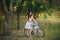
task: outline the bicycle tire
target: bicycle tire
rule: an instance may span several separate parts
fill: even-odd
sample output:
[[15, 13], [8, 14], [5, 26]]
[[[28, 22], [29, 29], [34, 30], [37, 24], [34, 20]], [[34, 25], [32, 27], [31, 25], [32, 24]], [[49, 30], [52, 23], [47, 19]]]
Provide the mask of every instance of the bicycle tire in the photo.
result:
[[37, 36], [40, 37], [45, 37], [45, 30], [41, 28], [39, 28]]

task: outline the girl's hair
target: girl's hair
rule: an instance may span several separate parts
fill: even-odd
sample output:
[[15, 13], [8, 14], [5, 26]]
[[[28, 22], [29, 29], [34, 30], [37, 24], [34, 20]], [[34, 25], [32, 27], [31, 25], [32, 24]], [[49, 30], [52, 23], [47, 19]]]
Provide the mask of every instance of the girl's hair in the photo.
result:
[[30, 17], [31, 19], [32, 14], [29, 13], [28, 16], [28, 21]]

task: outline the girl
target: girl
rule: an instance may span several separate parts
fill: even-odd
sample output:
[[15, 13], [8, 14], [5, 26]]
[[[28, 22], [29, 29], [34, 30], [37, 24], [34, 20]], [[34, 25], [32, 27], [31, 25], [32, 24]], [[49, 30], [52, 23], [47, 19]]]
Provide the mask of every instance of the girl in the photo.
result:
[[28, 37], [31, 37], [32, 25], [32, 18], [33, 20], [32, 12], [30, 12], [28, 16], [27, 21], [25, 27], [25, 31]]

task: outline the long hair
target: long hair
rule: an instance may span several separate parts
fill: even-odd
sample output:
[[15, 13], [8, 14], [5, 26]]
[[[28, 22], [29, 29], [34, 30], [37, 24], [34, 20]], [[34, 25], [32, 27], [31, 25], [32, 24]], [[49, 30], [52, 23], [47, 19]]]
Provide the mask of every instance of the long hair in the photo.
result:
[[30, 17], [31, 19], [32, 14], [28, 13], [28, 21], [29, 19]]

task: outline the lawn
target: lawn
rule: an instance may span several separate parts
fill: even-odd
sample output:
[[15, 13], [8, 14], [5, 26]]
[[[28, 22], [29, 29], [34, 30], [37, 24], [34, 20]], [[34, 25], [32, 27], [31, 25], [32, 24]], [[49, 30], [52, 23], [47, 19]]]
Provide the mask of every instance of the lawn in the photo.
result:
[[21, 18], [21, 25], [20, 23], [21, 27], [21, 30], [17, 30], [17, 23], [16, 19], [17, 21], [16, 17], [14, 21], [13, 19], [11, 30], [11, 36], [3, 36], [2, 37], [3, 33], [0, 29], [0, 40], [60, 40], [60, 20], [59, 22], [60, 18], [49, 17], [48, 19], [44, 20], [44, 18], [37, 18], [37, 20], [39, 27], [41, 27], [45, 29], [45, 37], [39, 37], [41, 38], [36, 37], [28, 38], [24, 36], [24, 28], [26, 21], [26, 19], [25, 18]]

